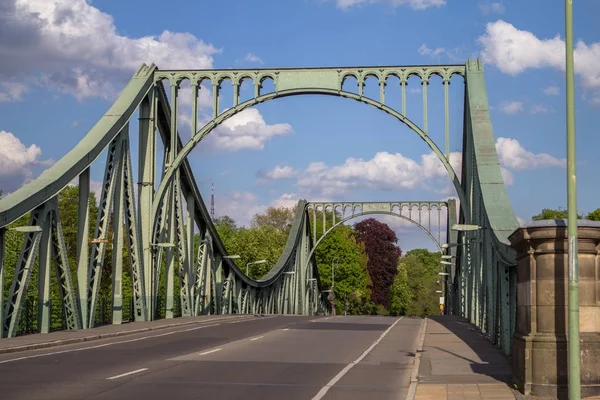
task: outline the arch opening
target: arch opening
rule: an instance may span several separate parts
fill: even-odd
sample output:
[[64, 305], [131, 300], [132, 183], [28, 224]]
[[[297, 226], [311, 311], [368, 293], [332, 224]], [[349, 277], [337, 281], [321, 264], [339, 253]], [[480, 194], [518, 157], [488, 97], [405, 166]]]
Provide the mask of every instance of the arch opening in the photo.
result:
[[467, 213], [467, 204], [464, 193], [455, 170], [434, 141], [414, 122], [404, 115], [388, 106], [370, 98], [347, 92], [329, 89], [297, 88], [299, 89], [290, 89], [278, 92], [265, 94], [246, 101], [222, 113], [208, 123], [194, 134], [191, 140], [186, 143], [177, 155], [171, 167], [166, 173], [156, 193], [153, 209], [153, 216], [155, 216], [167, 190], [168, 186], [174, 175], [174, 171], [178, 168], [193, 149], [209, 134], [217, 127], [225, 121], [240, 112], [258, 104], [279, 98], [310, 94], [326, 95], [351, 99], [370, 105], [391, 115], [408, 127], [426, 142], [429, 147], [436, 155], [447, 171], [458, 195], [463, 212]]

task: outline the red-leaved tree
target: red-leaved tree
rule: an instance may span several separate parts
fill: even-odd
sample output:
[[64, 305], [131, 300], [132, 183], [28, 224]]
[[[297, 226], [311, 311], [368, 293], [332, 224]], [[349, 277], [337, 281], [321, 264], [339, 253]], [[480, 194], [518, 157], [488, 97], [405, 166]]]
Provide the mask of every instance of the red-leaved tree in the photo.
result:
[[369, 218], [355, 224], [354, 228], [356, 232], [357, 239], [365, 244], [365, 250], [368, 256], [368, 269], [372, 282], [372, 300], [377, 304], [383, 305], [387, 308], [389, 305], [389, 290], [398, 271], [398, 261], [401, 256], [401, 250], [396, 244], [398, 240], [396, 234], [387, 224], [380, 222], [373, 218]]

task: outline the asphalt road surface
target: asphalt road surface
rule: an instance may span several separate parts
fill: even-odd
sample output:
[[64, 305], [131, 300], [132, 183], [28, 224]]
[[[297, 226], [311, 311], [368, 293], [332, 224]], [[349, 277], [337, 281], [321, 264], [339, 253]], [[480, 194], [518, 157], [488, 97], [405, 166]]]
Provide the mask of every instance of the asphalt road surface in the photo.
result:
[[292, 316], [240, 316], [233, 319], [208, 321], [174, 328], [40, 350], [0, 355], [0, 398], [9, 400], [130, 399], [152, 400], [157, 399], [275, 399], [279, 400], [308, 399], [404, 399], [408, 390], [422, 319], [367, 316], [340, 316], [323, 318]]

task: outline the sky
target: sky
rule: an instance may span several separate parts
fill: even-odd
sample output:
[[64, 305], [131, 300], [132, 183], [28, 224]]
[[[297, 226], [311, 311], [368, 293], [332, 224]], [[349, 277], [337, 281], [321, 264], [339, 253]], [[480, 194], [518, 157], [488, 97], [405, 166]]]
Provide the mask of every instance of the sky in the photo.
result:
[[[185, 1], [129, 0], [125, 2], [107, 0], [2, 0], [0, 6], [0, 188], [6, 195], [32, 180], [72, 149], [104, 114], [140, 65], [154, 63], [161, 69], [251, 68], [463, 64], [469, 57], [483, 60], [496, 147], [512, 207], [522, 224], [545, 208], [566, 207], [564, 31], [564, 6], [562, 1], [534, 0], [253, 0]], [[216, 216], [229, 215], [241, 225], [248, 225], [253, 215], [271, 206], [291, 206], [299, 199], [318, 201], [443, 201], [456, 195], [446, 172], [427, 145], [410, 129], [378, 109], [346, 99], [312, 95], [278, 99], [237, 114], [210, 134], [188, 157], [205, 201], [210, 202], [211, 183], [215, 184]], [[597, 130], [600, 107], [600, 30], [595, 16], [600, 15], [600, 1], [578, 0], [574, 7], [578, 206], [582, 214], [600, 207], [597, 181], [599, 137]], [[455, 78], [450, 86], [450, 145], [452, 165], [458, 166], [462, 142], [463, 82]], [[413, 225], [391, 216], [380, 219], [397, 231], [401, 249], [434, 248], [433, 242]], [[431, 137], [443, 138], [443, 86], [434, 79], [430, 84], [428, 109]], [[408, 82], [407, 117], [422, 122], [423, 105], [420, 83]], [[183, 101], [179, 114], [182, 140], [190, 140], [190, 104]], [[104, 155], [92, 164], [93, 189], [100, 188], [105, 159]], [[208, 120], [210, 88], [200, 90], [200, 122]], [[385, 95], [392, 105], [399, 105], [400, 87], [389, 83]], [[222, 110], [231, 106], [231, 88], [223, 87]], [[137, 158], [136, 124], [132, 122], [132, 151], [134, 166]], [[367, 83], [365, 94], [377, 97], [379, 86]], [[242, 89], [242, 99], [252, 93], [248, 87]]]

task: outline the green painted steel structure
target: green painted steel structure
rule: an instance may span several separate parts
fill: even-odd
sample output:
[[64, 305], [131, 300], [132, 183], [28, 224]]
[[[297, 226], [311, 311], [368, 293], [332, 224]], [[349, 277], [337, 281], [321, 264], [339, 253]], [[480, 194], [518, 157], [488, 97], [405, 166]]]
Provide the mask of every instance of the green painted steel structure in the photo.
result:
[[[64, 325], [68, 329], [91, 328], [95, 325], [100, 287], [110, 230], [113, 247], [112, 296], [112, 323], [123, 321], [123, 255], [128, 253], [133, 295], [131, 319], [139, 321], [157, 318], [159, 314], [171, 319], [177, 302], [182, 316], [216, 313], [283, 313], [306, 314], [329, 313], [330, 305], [321, 286], [313, 253], [315, 247], [331, 228], [359, 216], [374, 214], [396, 215], [422, 228], [446, 256], [441, 272], [448, 272], [445, 289], [447, 310], [466, 317], [509, 354], [516, 307], [515, 256], [506, 237], [519, 227], [504, 186], [496, 152], [481, 61], [469, 59], [465, 65], [223, 70], [162, 71], [155, 66], [142, 65], [108, 111], [74, 149], [35, 180], [0, 201], [0, 286], [6, 278], [13, 280], [8, 297], [0, 305], [1, 336], [14, 336], [18, 330], [19, 318], [33, 269], [37, 268], [39, 331], [49, 331], [50, 266], [54, 264], [62, 301]], [[387, 113], [410, 128], [432, 149], [446, 170], [456, 190], [458, 201], [300, 203], [285, 249], [274, 267], [259, 280], [249, 279], [227, 254], [196, 184], [187, 156], [212, 130], [232, 116], [259, 103], [304, 94], [336, 96], [359, 101]], [[79, 201], [76, 278], [73, 285], [57, 208], [57, 194], [74, 180], [79, 179]], [[462, 167], [460, 174], [450, 164], [449, 83], [455, 75], [465, 81], [464, 101]], [[444, 90], [444, 144], [440, 147], [429, 135], [427, 89], [433, 76], [439, 76]], [[89, 221], [90, 165], [102, 154], [107, 154], [97, 220]], [[178, 134], [180, 91], [182, 81], [191, 83], [192, 138], [184, 144]], [[5, 275], [5, 236], [8, 229], [18, 229], [24, 236], [20, 258], [11, 277]], [[421, 124], [406, 117], [408, 79], [415, 76], [422, 85], [423, 116]], [[212, 86], [213, 119], [201, 128], [198, 123], [198, 92]], [[385, 103], [389, 77], [398, 78], [402, 93], [402, 107], [396, 110]], [[233, 90], [233, 107], [220, 112], [222, 83], [229, 80]], [[368, 98], [363, 91], [368, 78], [375, 78], [380, 88], [378, 98]], [[137, 137], [139, 148], [136, 180], [130, 154], [130, 141]], [[253, 85], [254, 93], [250, 100], [240, 101], [240, 86], [247, 80]], [[311, 218], [333, 218], [319, 237]], [[481, 229], [467, 233], [450, 229], [457, 223], [478, 225]], [[11, 224], [29, 212], [29, 226], [13, 228]], [[139, 121], [136, 135], [129, 131], [129, 122], [137, 111]], [[357, 92], [342, 89], [347, 79], [356, 80]], [[431, 226], [431, 216], [437, 214], [437, 237]], [[167, 295], [164, 304], [159, 301], [158, 292], [164, 289]], [[274, 90], [265, 92], [265, 80], [271, 80]], [[92, 238], [87, 234], [92, 223], [96, 223]], [[161, 142], [165, 152], [160, 159], [157, 155]], [[424, 211], [428, 217], [427, 223], [421, 218]], [[165, 281], [161, 289], [161, 275]]]

